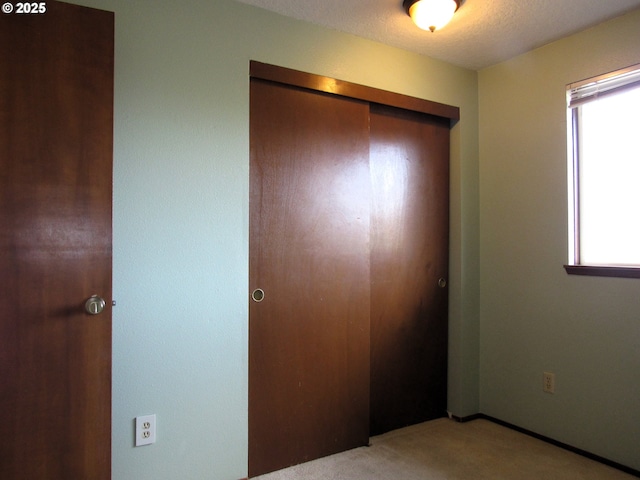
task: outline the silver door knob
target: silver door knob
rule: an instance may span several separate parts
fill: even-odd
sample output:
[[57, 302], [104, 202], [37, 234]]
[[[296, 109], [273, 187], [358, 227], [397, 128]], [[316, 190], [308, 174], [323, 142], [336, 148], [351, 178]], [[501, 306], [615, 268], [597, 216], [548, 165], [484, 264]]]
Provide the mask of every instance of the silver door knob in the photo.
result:
[[445, 278], [440, 278], [438, 281], [438, 286], [441, 288], [445, 288], [447, 286], [447, 282]]
[[85, 311], [89, 314], [94, 315], [98, 315], [103, 311], [106, 304], [105, 300], [100, 297], [96, 295], [93, 295], [86, 301], [85, 306]]

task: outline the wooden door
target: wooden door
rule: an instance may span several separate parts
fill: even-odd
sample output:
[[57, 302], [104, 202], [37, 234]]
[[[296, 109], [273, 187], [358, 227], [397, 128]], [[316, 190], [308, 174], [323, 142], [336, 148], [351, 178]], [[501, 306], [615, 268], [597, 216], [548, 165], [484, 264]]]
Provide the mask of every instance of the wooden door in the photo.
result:
[[[0, 478], [10, 480], [111, 479], [111, 216], [113, 92], [113, 14], [56, 2], [46, 2], [46, 13], [0, 15], [0, 234]], [[95, 293], [106, 300], [105, 312], [96, 316], [85, 313], [84, 302]]]
[[446, 279], [448, 274], [449, 174], [449, 120], [441, 118], [372, 104], [371, 119], [371, 158], [372, 198], [371, 237], [371, 435], [377, 434], [445, 415], [447, 395], [447, 346], [448, 316]]
[[369, 443], [369, 245], [370, 185], [369, 172], [368, 105], [358, 101], [252, 79], [251, 86], [250, 288], [264, 290], [264, 299], [259, 302], [250, 299], [249, 367], [249, 475], [254, 476]]

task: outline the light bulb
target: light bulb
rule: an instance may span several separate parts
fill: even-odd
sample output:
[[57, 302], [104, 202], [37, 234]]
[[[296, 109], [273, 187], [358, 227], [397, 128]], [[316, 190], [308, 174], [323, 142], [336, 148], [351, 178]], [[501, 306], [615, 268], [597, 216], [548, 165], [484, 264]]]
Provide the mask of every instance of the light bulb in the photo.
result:
[[443, 27], [451, 20], [458, 6], [455, 0], [419, 0], [409, 8], [409, 13], [415, 24], [421, 29], [426, 30], [434, 31]]

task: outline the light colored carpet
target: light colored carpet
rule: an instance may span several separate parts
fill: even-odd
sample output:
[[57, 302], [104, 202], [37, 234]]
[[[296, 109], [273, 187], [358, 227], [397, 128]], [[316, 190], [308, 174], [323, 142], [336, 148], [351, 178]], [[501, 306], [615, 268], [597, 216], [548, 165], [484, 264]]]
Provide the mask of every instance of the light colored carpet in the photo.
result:
[[444, 418], [398, 430], [372, 438], [370, 447], [362, 447], [254, 478], [263, 480], [459, 480], [632, 480], [633, 476], [489, 421], [480, 419], [465, 423], [460, 423]]

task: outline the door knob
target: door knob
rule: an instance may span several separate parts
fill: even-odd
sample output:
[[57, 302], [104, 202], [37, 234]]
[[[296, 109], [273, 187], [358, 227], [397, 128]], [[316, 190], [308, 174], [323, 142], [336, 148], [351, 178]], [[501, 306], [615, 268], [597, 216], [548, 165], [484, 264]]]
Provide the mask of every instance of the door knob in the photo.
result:
[[445, 288], [447, 286], [447, 282], [445, 278], [440, 278], [438, 281], [438, 286], [441, 288]]
[[105, 300], [100, 297], [96, 295], [93, 295], [86, 301], [85, 306], [85, 311], [89, 314], [94, 315], [98, 315], [103, 311], [106, 304]]

